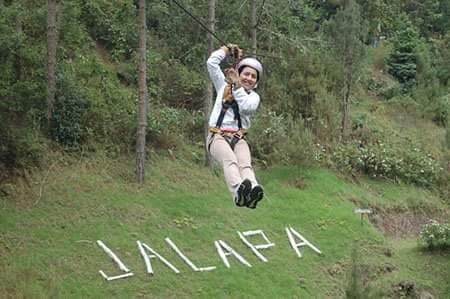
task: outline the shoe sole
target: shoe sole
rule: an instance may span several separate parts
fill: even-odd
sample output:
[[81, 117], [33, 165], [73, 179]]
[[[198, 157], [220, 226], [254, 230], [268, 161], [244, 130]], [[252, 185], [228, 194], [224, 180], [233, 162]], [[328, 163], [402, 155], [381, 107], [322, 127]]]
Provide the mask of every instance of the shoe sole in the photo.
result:
[[263, 187], [257, 186], [253, 188], [250, 193], [250, 198], [246, 206], [249, 207], [247, 208], [255, 209], [258, 203], [258, 202], [262, 200], [264, 195], [264, 192], [262, 188]]
[[246, 205], [246, 198], [251, 191], [251, 184], [250, 180], [246, 179], [240, 184], [240, 185], [237, 192], [237, 199], [235, 202], [237, 206], [242, 207]]

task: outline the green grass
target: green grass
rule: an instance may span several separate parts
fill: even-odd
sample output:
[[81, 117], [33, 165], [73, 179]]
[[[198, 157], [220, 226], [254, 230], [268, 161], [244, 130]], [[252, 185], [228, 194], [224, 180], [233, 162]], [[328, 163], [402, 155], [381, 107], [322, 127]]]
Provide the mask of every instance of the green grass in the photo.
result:
[[[133, 160], [83, 159], [69, 165], [58, 163], [46, 178], [42, 198], [38, 196], [43, 176], [36, 174], [32, 177], [29, 188], [18, 189], [15, 196], [0, 200], [0, 297], [21, 298], [218, 298], [344, 298], [352, 263], [352, 250], [356, 243], [361, 256], [358, 262], [367, 270], [364, 277], [371, 278], [364, 284], [379, 289], [389, 289], [394, 284], [406, 279], [415, 281], [418, 288], [429, 290], [440, 299], [450, 296], [450, 274], [449, 253], [435, 254], [419, 251], [414, 240], [401, 241], [386, 239], [365, 219], [361, 221], [353, 212], [354, 202], [384, 204], [395, 197], [400, 202], [407, 200], [403, 193], [422, 197], [421, 189], [370, 182], [357, 185], [346, 182], [327, 170], [280, 167], [258, 172], [261, 183], [265, 186], [267, 197], [256, 210], [234, 207], [221, 177], [214, 176], [205, 168], [175, 154], [167, 156], [152, 153], [152, 160], [147, 165], [147, 183], [140, 189], [133, 181]], [[261, 262], [240, 240], [236, 231], [262, 229], [276, 246], [261, 252], [269, 259], [267, 263]], [[137, 239], [144, 242], [166, 258], [180, 270], [181, 274], [176, 274], [153, 258], [154, 277], [148, 275], [136, 244]], [[94, 242], [99, 239], [110, 247], [135, 274], [132, 278], [106, 282], [97, 271], [102, 270], [113, 276], [121, 273], [111, 260]], [[303, 249], [303, 258], [298, 258], [290, 246], [284, 228], [290, 225], [324, 253], [319, 256], [309, 248]], [[226, 268], [216, 252], [213, 242], [220, 239], [226, 242], [252, 264], [252, 268], [246, 267], [230, 256], [231, 269]], [[201, 273], [193, 272], [169, 247], [164, 240], [168, 236], [198, 267], [217, 266], [215, 271]], [[292, 179], [301, 175], [306, 186], [301, 190], [292, 186]], [[391, 272], [382, 272], [386, 265], [394, 265]], [[433, 197], [428, 204], [433, 205]]]

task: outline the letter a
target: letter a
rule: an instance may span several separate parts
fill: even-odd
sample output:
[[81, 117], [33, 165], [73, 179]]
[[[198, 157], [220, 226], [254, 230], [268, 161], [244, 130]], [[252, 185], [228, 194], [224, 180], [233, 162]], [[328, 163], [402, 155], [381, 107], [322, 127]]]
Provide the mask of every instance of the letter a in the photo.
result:
[[[160, 255], [154, 250], [146, 244], [139, 241], [137, 241], [137, 244], [142, 257], [143, 257], [147, 269], [147, 273], [152, 274], [154, 274], [153, 271], [150, 260], [152, 258], [157, 258], [161, 261], [168, 267], [176, 273], [177, 274], [181, 272], [163, 257]], [[147, 251], [151, 253], [152, 254], [147, 254], [146, 250]]]
[[[224, 263], [227, 268], [231, 268], [228, 260], [226, 256], [230, 255], [234, 255], [239, 261], [248, 267], [251, 267], [251, 264], [235, 251], [227, 244], [223, 241], [221, 240], [217, 240], [219, 241], [215, 241], [215, 245], [219, 254], [219, 255], [222, 259]], [[226, 251], [228, 252], [224, 252], [224, 248]]]
[[215, 269], [216, 268], [215, 266], [205, 267], [197, 267], [189, 258], [184, 255], [181, 251], [170, 239], [171, 238], [166, 237], [165, 240], [174, 251], [180, 256], [182, 260], [186, 262], [192, 270], [197, 272], [210, 271]]
[[[322, 252], [308, 241], [301, 235], [291, 227], [285, 227], [291, 245], [296, 252], [299, 257], [301, 257], [301, 253], [298, 247], [307, 246], [309, 247], [319, 254]], [[296, 243], [294, 239], [294, 235], [302, 240], [302, 242], [298, 243]]]

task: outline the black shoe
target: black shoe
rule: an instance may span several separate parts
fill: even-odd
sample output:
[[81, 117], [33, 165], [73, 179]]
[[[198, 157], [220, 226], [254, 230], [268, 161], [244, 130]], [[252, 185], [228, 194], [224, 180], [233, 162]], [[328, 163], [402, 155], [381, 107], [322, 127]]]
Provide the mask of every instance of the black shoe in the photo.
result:
[[247, 201], [246, 205], [247, 207], [253, 209], [255, 209], [257, 205], [257, 203], [263, 199], [264, 193], [263, 189], [261, 186], [257, 185], [250, 191], [248, 203]]
[[246, 204], [246, 198], [248, 198], [251, 190], [251, 184], [250, 180], [246, 179], [242, 181], [237, 190], [235, 196], [235, 204], [240, 207], [245, 206]]

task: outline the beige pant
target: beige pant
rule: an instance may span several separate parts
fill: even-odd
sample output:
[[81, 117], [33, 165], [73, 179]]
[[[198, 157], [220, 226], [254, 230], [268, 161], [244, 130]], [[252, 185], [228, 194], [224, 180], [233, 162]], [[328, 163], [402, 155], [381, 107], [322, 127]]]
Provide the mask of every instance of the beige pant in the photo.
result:
[[237, 142], [233, 151], [227, 141], [219, 134], [210, 134], [208, 137], [209, 151], [212, 157], [222, 165], [227, 186], [232, 195], [233, 196], [240, 183], [245, 179], [249, 179], [254, 187], [257, 183], [251, 163], [251, 157], [249, 147], [245, 139], [242, 139]]

